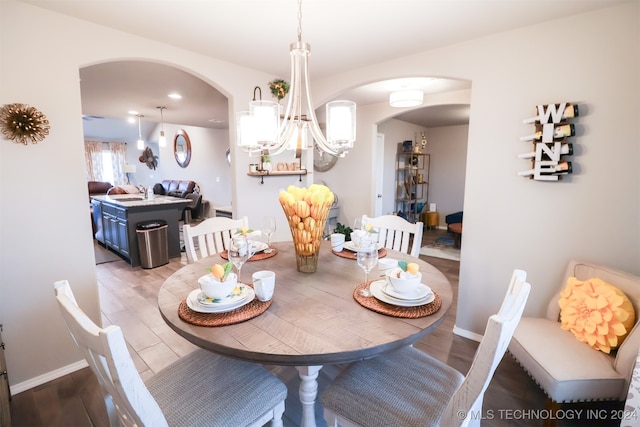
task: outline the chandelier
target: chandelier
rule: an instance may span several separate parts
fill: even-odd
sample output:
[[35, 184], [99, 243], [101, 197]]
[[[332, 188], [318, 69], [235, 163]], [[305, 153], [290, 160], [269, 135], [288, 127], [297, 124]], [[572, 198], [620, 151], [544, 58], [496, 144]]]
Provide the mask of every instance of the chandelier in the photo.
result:
[[313, 140], [319, 149], [332, 155], [343, 157], [353, 145], [356, 131], [355, 120], [356, 103], [343, 100], [332, 101], [326, 104], [326, 138], [321, 130], [313, 106], [309, 81], [308, 58], [310, 54], [310, 45], [302, 41], [301, 21], [302, 17], [301, 0], [298, 0], [298, 19], [297, 42], [290, 44], [291, 66], [291, 78], [289, 96], [284, 113], [279, 102], [258, 100], [254, 99], [250, 103], [250, 110], [236, 113], [237, 129], [237, 144], [250, 153], [267, 152], [272, 155], [278, 154], [287, 149], [296, 150], [298, 154], [301, 150], [313, 147]]

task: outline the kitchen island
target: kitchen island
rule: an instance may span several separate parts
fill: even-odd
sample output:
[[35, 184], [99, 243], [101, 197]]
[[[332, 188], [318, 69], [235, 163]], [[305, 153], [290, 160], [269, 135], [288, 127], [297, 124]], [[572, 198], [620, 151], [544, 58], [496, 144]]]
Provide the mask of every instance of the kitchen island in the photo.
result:
[[117, 253], [128, 261], [134, 267], [140, 265], [140, 255], [136, 231], [137, 224], [147, 221], [160, 220], [166, 221], [168, 226], [167, 231], [168, 257], [172, 258], [180, 256], [180, 248], [179, 221], [183, 211], [190, 201], [186, 199], [168, 196], [157, 195], [150, 199], [144, 198], [142, 194], [127, 194], [123, 195], [100, 195], [91, 197], [95, 216], [97, 220], [101, 222], [102, 235], [100, 240], [108, 249]]

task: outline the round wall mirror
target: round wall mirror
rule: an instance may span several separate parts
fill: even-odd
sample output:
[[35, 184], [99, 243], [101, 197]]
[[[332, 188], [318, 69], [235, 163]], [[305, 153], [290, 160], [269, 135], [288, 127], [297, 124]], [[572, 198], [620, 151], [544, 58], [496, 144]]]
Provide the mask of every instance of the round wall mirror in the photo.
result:
[[190, 141], [188, 135], [185, 130], [179, 129], [176, 133], [174, 140], [174, 152], [175, 158], [177, 162], [182, 168], [186, 168], [190, 162], [191, 154], [191, 146]]

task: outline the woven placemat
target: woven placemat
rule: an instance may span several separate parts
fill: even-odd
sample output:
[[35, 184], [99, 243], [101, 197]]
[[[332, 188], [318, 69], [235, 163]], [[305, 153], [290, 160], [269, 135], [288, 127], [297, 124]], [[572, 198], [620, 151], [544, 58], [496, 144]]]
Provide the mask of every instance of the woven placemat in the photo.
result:
[[434, 291], [435, 299], [430, 303], [413, 307], [403, 307], [390, 304], [381, 301], [373, 296], [367, 297], [360, 295], [359, 291], [369, 286], [371, 282], [362, 283], [356, 287], [353, 294], [353, 298], [362, 306], [376, 312], [394, 317], [407, 318], [418, 318], [430, 315], [438, 311], [442, 305], [442, 301], [438, 294]]
[[[263, 251], [259, 253], [253, 255], [248, 261], [250, 262], [254, 261], [258, 261], [270, 258], [278, 254], [278, 250], [272, 246], [269, 247], [273, 250], [272, 251], [271, 253], [266, 253]], [[225, 250], [219, 253], [219, 254], [223, 259], [228, 260], [228, 254], [227, 250]]]
[[[357, 259], [357, 254], [358, 253], [343, 249], [343, 251], [339, 252], [332, 251], [333, 254], [343, 258], [355, 260]], [[380, 248], [378, 252], [378, 258], [382, 258], [386, 257], [388, 251], [384, 248]]]
[[237, 309], [223, 313], [202, 313], [191, 310], [184, 299], [180, 304], [178, 310], [179, 317], [186, 322], [199, 326], [211, 327], [224, 326], [240, 323], [244, 321], [249, 320], [263, 313], [270, 307], [272, 300], [262, 302], [255, 298], [252, 302]]

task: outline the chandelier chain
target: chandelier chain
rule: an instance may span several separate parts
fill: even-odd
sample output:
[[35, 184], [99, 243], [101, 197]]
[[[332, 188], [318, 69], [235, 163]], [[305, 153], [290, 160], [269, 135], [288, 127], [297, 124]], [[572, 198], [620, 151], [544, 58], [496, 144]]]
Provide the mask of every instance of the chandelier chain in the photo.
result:
[[301, 23], [302, 19], [302, 0], [298, 0], [298, 15], [297, 13], [298, 25], [297, 32], [298, 38], [298, 42], [302, 42], [302, 27]]

